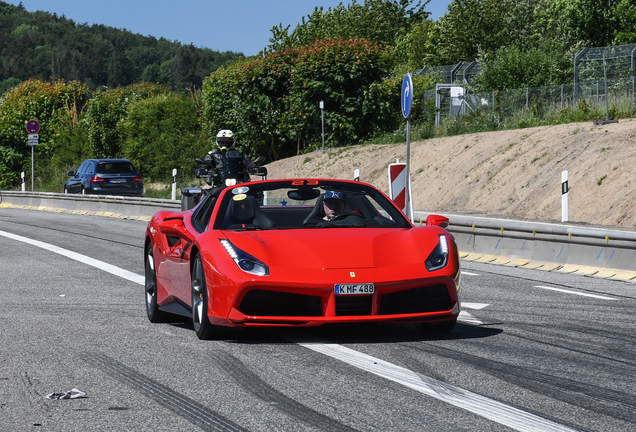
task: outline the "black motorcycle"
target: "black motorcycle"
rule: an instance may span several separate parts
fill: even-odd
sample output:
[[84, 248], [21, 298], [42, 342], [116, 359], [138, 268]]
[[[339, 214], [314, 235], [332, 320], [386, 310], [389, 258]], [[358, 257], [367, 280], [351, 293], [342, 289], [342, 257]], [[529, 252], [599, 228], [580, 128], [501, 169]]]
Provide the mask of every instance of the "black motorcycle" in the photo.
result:
[[192, 187], [182, 188], [181, 209], [183, 211], [188, 210], [194, 207], [200, 202], [204, 195], [228, 186], [233, 186], [237, 184], [250, 181], [250, 175], [259, 175], [266, 180], [267, 172], [266, 167], [259, 166], [266, 159], [260, 155], [256, 160], [252, 162], [237, 150], [229, 150], [224, 153], [220, 154], [220, 165], [213, 157], [207, 157], [204, 159], [196, 158], [196, 162], [202, 166], [194, 171], [197, 178], [203, 178], [211, 188]]

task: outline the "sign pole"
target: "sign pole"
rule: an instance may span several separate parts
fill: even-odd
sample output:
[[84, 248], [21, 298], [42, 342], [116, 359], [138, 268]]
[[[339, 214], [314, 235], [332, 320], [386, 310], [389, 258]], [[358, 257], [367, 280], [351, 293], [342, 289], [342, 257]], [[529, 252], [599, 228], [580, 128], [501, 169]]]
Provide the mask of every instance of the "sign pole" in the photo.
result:
[[406, 176], [405, 199], [406, 216], [410, 219], [412, 223], [414, 222], [411, 198], [410, 181], [410, 140], [411, 130], [410, 117], [413, 98], [413, 86], [412, 75], [411, 73], [407, 73], [404, 78], [402, 86], [401, 98], [402, 106], [402, 113], [407, 122], [406, 143]]
[[406, 200], [407, 208], [407, 218], [408, 216], [413, 223], [413, 212], [411, 200], [410, 181], [410, 141], [411, 129], [410, 114], [405, 121], [407, 121], [406, 140], [406, 175], [407, 183], [405, 191]]
[[319, 106], [321, 111], [321, 115], [322, 133], [322, 149], [324, 152], [325, 147], [324, 138], [324, 101], [320, 101]]
[[34, 190], [34, 147], [39, 144], [39, 137], [40, 125], [37, 120], [29, 120], [26, 124], [26, 129], [28, 133], [28, 143], [32, 150], [31, 177], [32, 189], [32, 193]]
[[32, 158], [31, 171], [32, 189], [32, 193], [34, 190], [34, 146], [31, 146], [32, 152]]

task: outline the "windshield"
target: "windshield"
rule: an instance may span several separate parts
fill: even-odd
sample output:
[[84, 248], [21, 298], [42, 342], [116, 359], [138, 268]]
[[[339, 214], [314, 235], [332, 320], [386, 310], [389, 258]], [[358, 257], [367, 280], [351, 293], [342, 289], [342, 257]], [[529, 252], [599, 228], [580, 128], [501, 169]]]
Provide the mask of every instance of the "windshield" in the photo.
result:
[[131, 163], [123, 162], [115, 162], [111, 163], [100, 163], [97, 167], [97, 173], [103, 174], [120, 173], [134, 173], [135, 169]]
[[240, 185], [227, 189], [221, 200], [216, 218], [213, 225], [214, 229], [235, 230], [291, 229], [317, 229], [350, 227], [361, 228], [386, 227], [405, 228], [411, 226], [407, 219], [383, 194], [373, 187], [366, 184], [333, 180], [286, 180]]

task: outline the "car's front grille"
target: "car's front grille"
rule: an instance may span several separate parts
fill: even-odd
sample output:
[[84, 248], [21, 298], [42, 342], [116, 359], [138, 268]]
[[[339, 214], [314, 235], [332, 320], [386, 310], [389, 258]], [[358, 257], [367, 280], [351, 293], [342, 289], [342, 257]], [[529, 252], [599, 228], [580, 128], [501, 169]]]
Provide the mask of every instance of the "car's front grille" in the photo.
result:
[[452, 309], [452, 302], [447, 287], [443, 285], [434, 285], [401, 291], [380, 296], [379, 315], [403, 314], [433, 312], [446, 311]]
[[250, 316], [323, 316], [321, 296], [316, 296], [266, 290], [259, 289], [255, 289], [248, 292], [243, 299], [238, 309], [242, 314]]
[[373, 295], [363, 295], [343, 296], [339, 295], [335, 297], [336, 316], [348, 316], [371, 315], [372, 311], [372, 305]]

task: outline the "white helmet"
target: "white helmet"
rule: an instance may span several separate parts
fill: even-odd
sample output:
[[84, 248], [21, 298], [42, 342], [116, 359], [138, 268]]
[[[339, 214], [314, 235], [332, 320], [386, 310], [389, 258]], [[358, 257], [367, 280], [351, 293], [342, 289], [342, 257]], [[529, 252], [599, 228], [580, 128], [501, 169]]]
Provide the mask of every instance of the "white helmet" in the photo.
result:
[[216, 142], [218, 147], [221, 148], [226, 147], [233, 148], [235, 144], [235, 136], [231, 130], [220, 130], [216, 136]]

